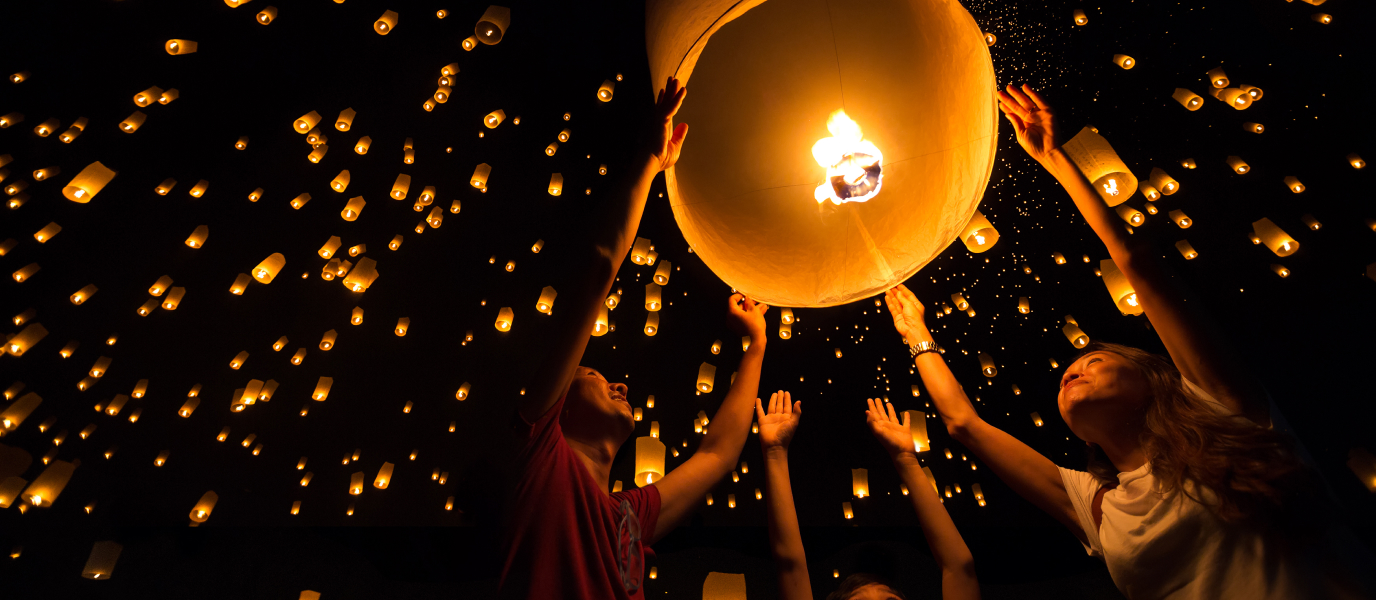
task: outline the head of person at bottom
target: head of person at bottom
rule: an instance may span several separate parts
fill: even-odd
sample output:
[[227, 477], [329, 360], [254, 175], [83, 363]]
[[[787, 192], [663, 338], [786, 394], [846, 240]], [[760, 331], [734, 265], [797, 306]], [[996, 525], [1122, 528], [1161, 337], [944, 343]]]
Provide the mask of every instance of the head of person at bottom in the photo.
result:
[[1088, 445], [1088, 471], [1110, 488], [1117, 485], [1119, 472], [1132, 470], [1134, 453], [1148, 465], [1164, 493], [1183, 493], [1191, 500], [1207, 505], [1224, 522], [1264, 525], [1284, 516], [1296, 516], [1296, 507], [1317, 499], [1315, 491], [1321, 488], [1314, 473], [1299, 460], [1291, 437], [1237, 415], [1228, 414], [1221, 404], [1210, 402], [1185, 385], [1179, 370], [1166, 358], [1117, 343], [1091, 342], [1062, 373], [1057, 401], [1061, 416], [1074, 434]]
[[569, 386], [560, 416], [560, 426], [566, 438], [575, 439], [595, 445], [609, 443], [614, 451], [633, 433], [635, 422], [632, 408], [628, 400], [628, 387], [623, 383], [610, 383], [598, 370], [584, 366], [578, 366]]
[[878, 575], [867, 573], [856, 573], [848, 576], [842, 581], [836, 590], [827, 595], [826, 600], [907, 600], [906, 596], [890, 581]]

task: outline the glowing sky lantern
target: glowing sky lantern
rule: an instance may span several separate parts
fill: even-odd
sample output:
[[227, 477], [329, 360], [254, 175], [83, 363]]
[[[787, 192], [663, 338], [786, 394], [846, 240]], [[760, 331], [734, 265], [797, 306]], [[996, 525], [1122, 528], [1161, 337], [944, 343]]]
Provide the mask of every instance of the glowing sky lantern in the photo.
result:
[[[940, 253], [966, 226], [988, 183], [996, 140], [995, 75], [982, 30], [959, 3], [878, 0], [865, 8], [866, 17], [886, 25], [824, 44], [816, 36], [854, 30], [848, 16], [807, 3], [662, 0], [648, 4], [646, 29], [651, 78], [656, 90], [671, 74], [692, 89], [676, 119], [692, 125], [693, 140], [666, 176], [667, 198], [687, 242], [719, 278], [738, 291], [767, 304], [797, 307], [838, 305], [871, 296], [906, 279]], [[941, 81], [941, 94], [934, 93], [932, 81]], [[760, 96], [780, 99], [760, 104]]]
[[1143, 309], [1138, 300], [1137, 295], [1127, 278], [1116, 265], [1112, 259], [1103, 259], [1100, 264], [1101, 275], [1103, 282], [1120, 312], [1125, 315], [1142, 315]]
[[665, 457], [666, 445], [655, 436], [636, 437], [635, 482], [637, 486], [642, 487], [652, 484], [665, 475]]
[[1063, 144], [1063, 148], [1109, 206], [1116, 206], [1126, 201], [1138, 187], [1138, 180], [1125, 165], [1105, 138], [1094, 131], [1092, 127], [1085, 127], [1074, 137]]

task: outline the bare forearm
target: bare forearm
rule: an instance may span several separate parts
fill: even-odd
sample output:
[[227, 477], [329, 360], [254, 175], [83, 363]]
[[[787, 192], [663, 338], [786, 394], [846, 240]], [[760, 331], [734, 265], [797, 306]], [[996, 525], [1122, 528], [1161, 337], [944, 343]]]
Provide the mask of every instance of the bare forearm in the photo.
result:
[[609, 252], [617, 265], [621, 264], [632, 245], [647, 203], [651, 184], [659, 171], [655, 162], [647, 153], [641, 153], [634, 159], [627, 179], [598, 214], [595, 224], [599, 228], [594, 235], [594, 245]]
[[1071, 197], [1078, 210], [1095, 233], [1106, 246], [1115, 263], [1122, 265], [1131, 261], [1134, 253], [1134, 245], [1129, 243], [1129, 236], [1124, 228], [1125, 224], [1113, 209], [1106, 204], [1089, 181], [1064, 151], [1058, 148], [1050, 153], [1042, 164], [1061, 184]]
[[754, 402], [757, 397], [762, 364], [767, 342], [763, 339], [754, 340], [742, 358], [737, 371], [735, 380], [711, 421], [708, 433], [704, 437], [699, 451], [716, 457], [722, 461], [728, 471], [739, 456], [745, 442], [753, 413]]
[[[917, 356], [914, 362], [923, 382], [931, 396], [933, 404], [948, 427], [962, 427], [979, 418], [973, 406], [940, 354], [936, 352], [927, 352]], [[912, 335], [915, 339], [908, 340], [911, 345], [921, 341], [934, 342], [934, 338], [924, 326], [920, 326]]]
[[894, 465], [909, 490], [909, 496], [917, 513], [919, 521], [937, 564], [945, 571], [973, 574], [973, 557], [922, 469], [915, 454], [902, 453], [893, 458]]
[[768, 524], [771, 548], [776, 563], [779, 597], [785, 600], [799, 600], [812, 598], [805, 554], [792, 494], [786, 449], [774, 447], [766, 451], [766, 500], [768, 508]]

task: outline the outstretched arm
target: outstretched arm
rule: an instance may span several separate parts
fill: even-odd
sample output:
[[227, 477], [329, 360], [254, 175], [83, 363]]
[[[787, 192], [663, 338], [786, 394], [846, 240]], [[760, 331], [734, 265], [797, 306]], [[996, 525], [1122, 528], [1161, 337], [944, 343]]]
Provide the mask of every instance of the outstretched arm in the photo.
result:
[[942, 573], [943, 600], [978, 600], [980, 596], [972, 555], [923, 470], [915, 451], [909, 431], [909, 417], [905, 414], [900, 422], [893, 406], [878, 399], [868, 399], [867, 420], [873, 434], [889, 453], [895, 466], [908, 490], [930, 549]]
[[631, 168], [619, 191], [591, 217], [592, 235], [590, 240], [583, 240], [568, 258], [568, 270], [575, 274], [573, 288], [560, 295], [560, 311], [554, 317], [554, 330], [531, 387], [531, 393], [520, 397], [519, 412], [527, 422], [534, 423], [555, 403], [568, 387], [587, 345], [602, 303], [609, 293], [619, 267], [628, 252], [644, 211], [652, 181], [659, 172], [673, 165], [677, 159], [688, 128], [686, 124], [673, 125], [673, 118], [687, 93], [675, 79], [670, 78], [659, 96], [653, 114]]
[[801, 402], [792, 402], [790, 393], [780, 391], [771, 395], [767, 411], [758, 398], [755, 403], [756, 417], [759, 423], [761, 448], [766, 461], [766, 480], [765, 499], [768, 510], [768, 524], [771, 549], [776, 563], [779, 597], [783, 600], [809, 600], [813, 599], [808, 570], [792, 493], [788, 464], [788, 447], [800, 421]]
[[1025, 85], [1020, 89], [1009, 85], [1006, 92], [999, 92], [1000, 106], [1015, 129], [1019, 143], [1058, 180], [1071, 196], [1077, 208], [1107, 248], [1111, 257], [1133, 287], [1139, 302], [1181, 374], [1233, 410], [1259, 424], [1270, 425], [1269, 410], [1264, 392], [1254, 376], [1249, 373], [1242, 360], [1224, 339], [1216, 324], [1186, 302], [1185, 291], [1164, 269], [1155, 250], [1142, 239], [1135, 240], [1127, 234], [1122, 222], [1100, 197], [1079, 169], [1062, 149], [1057, 139], [1057, 124], [1053, 110], [1039, 93]]
[[[1063, 524], [1083, 542], [1087, 539], [1077, 517], [1059, 472], [1054, 463], [1014, 437], [982, 420], [939, 353], [928, 352], [916, 356], [915, 365], [950, 435], [970, 449], [1005, 482], [1022, 496]], [[925, 308], [903, 284], [886, 292], [886, 302], [899, 332], [911, 346], [923, 341], [935, 342], [925, 324]]]
[[741, 360], [735, 380], [715, 414], [710, 420], [711, 426], [693, 456], [655, 483], [661, 497], [660, 511], [655, 531], [655, 540], [661, 538], [685, 519], [710, 488], [732, 470], [747, 438], [751, 420], [751, 407], [758, 393], [759, 380], [766, 344], [764, 315], [769, 306], [758, 304], [740, 294], [733, 294], [729, 300], [730, 322], [738, 333], [750, 335], [752, 341]]

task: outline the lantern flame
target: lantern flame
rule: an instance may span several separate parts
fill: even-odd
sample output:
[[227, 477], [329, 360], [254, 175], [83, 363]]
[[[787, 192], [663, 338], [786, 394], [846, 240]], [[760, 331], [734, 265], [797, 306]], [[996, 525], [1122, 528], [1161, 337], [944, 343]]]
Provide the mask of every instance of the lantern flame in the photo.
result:
[[1112, 196], [1117, 196], [1119, 192], [1116, 179], [1110, 179], [1105, 183], [1103, 185], [1106, 193]]
[[882, 184], [882, 152], [872, 143], [863, 139], [862, 131], [859, 125], [847, 116], [844, 110], [837, 110], [830, 115], [827, 126], [832, 136], [818, 140], [812, 148], [812, 154], [817, 163], [826, 170], [826, 180], [815, 189], [814, 196], [819, 203], [829, 200], [835, 205], [851, 202], [864, 202], [878, 194]]

